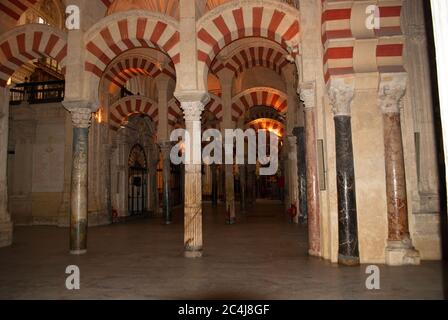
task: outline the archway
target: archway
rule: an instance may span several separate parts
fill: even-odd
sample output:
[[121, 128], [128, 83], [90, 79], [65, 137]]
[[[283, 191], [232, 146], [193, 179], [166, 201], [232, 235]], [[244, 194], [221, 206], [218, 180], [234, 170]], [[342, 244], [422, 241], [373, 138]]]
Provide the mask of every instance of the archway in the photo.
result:
[[147, 158], [143, 147], [139, 144], [135, 144], [131, 149], [128, 160], [128, 211], [131, 216], [140, 215], [144, 215], [148, 210], [148, 175], [147, 177], [148, 167]]

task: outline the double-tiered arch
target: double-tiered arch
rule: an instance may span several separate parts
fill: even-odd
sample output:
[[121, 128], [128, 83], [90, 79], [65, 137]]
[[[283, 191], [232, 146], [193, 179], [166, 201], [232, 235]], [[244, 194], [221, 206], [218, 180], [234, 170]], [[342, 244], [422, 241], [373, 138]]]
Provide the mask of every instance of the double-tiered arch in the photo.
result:
[[178, 21], [165, 15], [153, 12], [136, 10], [131, 10], [110, 15], [93, 26], [85, 35], [86, 61], [85, 60], [86, 82], [86, 94], [91, 101], [98, 101], [98, 90], [100, 81], [106, 69], [114, 59], [129, 50], [137, 48], [151, 48], [159, 50], [169, 56], [173, 64], [174, 68], [180, 62]]
[[109, 113], [110, 121], [109, 125], [112, 130], [117, 131], [126, 120], [133, 115], [137, 114], [141, 114], [146, 115], [157, 125], [158, 121], [158, 104], [153, 100], [149, 98], [141, 96], [128, 96], [118, 101], [110, 106], [110, 111]]
[[298, 22], [299, 13], [296, 9], [286, 4], [276, 1], [268, 0], [260, 1], [247, 0], [245, 1], [234, 1], [226, 3], [210, 11], [199, 19], [196, 26], [198, 42], [198, 78], [203, 80], [203, 87], [207, 89], [207, 83], [208, 73], [215, 58], [222, 49], [234, 41], [245, 38], [256, 37], [268, 39], [277, 43], [284, 48], [298, 48], [300, 31], [299, 20]]
[[59, 64], [64, 72], [67, 53], [67, 34], [51, 26], [39, 24], [27, 24], [13, 29], [4, 34], [0, 39], [0, 87], [6, 87], [8, 80], [14, 73], [17, 70], [28, 61], [44, 57], [48, 57], [56, 60]]
[[287, 112], [287, 98], [286, 94], [279, 90], [273, 88], [265, 87], [256, 87], [245, 90], [233, 97], [232, 102], [232, 117], [235, 121], [239, 118], [243, 116], [249, 110], [253, 107], [258, 106], [264, 106], [274, 108], [278, 113], [282, 114]]

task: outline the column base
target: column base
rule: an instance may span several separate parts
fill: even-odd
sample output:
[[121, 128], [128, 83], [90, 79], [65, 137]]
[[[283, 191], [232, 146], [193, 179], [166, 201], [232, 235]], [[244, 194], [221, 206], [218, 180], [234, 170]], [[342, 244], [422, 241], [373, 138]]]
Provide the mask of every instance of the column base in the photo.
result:
[[420, 253], [413, 247], [411, 239], [406, 239], [401, 241], [388, 241], [386, 249], [386, 264], [390, 266], [418, 265], [421, 263]]
[[338, 263], [342, 265], [349, 266], [356, 266], [360, 264], [360, 260], [359, 257], [355, 257], [342, 255], [338, 255]]
[[0, 222], [0, 247], [6, 247], [11, 245], [12, 244], [13, 232], [13, 226], [12, 222], [8, 222]]
[[87, 253], [87, 250], [85, 249], [83, 250], [71, 250], [70, 253], [72, 255], [83, 255]]
[[227, 219], [226, 222], [227, 225], [231, 225], [236, 224], [236, 218], [229, 218], [231, 219]]
[[321, 257], [321, 256], [320, 252], [310, 249], [308, 251], [308, 255], [310, 256], [317, 257]]
[[186, 250], [184, 253], [185, 258], [201, 258], [202, 256], [202, 250]]
[[164, 221], [163, 224], [166, 225], [171, 225], [172, 223], [172, 221]]

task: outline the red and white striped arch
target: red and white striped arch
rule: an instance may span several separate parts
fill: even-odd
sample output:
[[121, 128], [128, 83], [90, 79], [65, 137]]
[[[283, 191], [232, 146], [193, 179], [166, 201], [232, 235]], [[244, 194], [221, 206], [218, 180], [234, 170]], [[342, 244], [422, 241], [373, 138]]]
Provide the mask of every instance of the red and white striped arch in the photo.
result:
[[168, 123], [172, 128], [176, 127], [176, 124], [178, 124], [182, 122], [183, 117], [183, 113], [180, 107], [180, 102], [174, 97], [169, 101], [168, 106]]
[[37, 0], [2, 0], [0, 3], [0, 12], [4, 14], [8, 17], [16, 21], [19, 20], [20, 16], [30, 7], [34, 5], [39, 1]]
[[243, 5], [240, 1], [233, 1], [222, 5], [208, 12], [198, 20], [197, 25], [198, 50], [199, 70], [199, 76], [204, 79], [204, 84], [206, 83], [208, 72], [216, 55], [227, 45], [236, 40], [248, 37], [259, 37], [269, 39], [285, 47], [297, 47], [299, 42], [299, 33], [300, 29], [298, 20], [299, 12], [294, 8], [286, 4], [270, 0], [266, 0], [261, 4], [255, 1], [245, 1]]
[[237, 119], [244, 115], [246, 111], [253, 107], [258, 106], [263, 106], [272, 107], [280, 113], [287, 112], [287, 96], [282, 92], [276, 89], [265, 87], [256, 87], [244, 91], [235, 96], [232, 100], [232, 118]]
[[211, 67], [212, 74], [216, 74], [220, 71], [225, 68], [232, 70], [236, 77], [245, 70], [248, 69], [259, 66], [271, 69], [280, 75], [283, 75], [283, 68], [290, 64], [286, 58], [286, 54], [275, 49], [261, 46], [259, 47], [252, 47], [239, 51], [224, 63], [215, 59]]
[[254, 129], [255, 131], [262, 130], [267, 130], [276, 134], [280, 137], [283, 137], [285, 133], [285, 129], [284, 124], [276, 120], [268, 118], [262, 118], [253, 121], [247, 124], [246, 127]]
[[210, 99], [209, 103], [205, 106], [205, 110], [207, 110], [214, 114], [216, 118], [220, 121], [222, 120], [223, 114], [223, 108], [221, 98], [215, 94], [209, 93]]
[[133, 11], [114, 14], [105, 18], [91, 28], [85, 35], [86, 55], [85, 69], [91, 76], [88, 85], [92, 88], [97, 88], [93, 93], [93, 98], [97, 99], [97, 90], [99, 81], [108, 65], [117, 57], [128, 50], [136, 48], [155, 48], [167, 54], [175, 65], [180, 62], [178, 22], [172, 18], [153, 12], [142, 11], [137, 14]]
[[5, 87], [9, 78], [13, 75], [13, 73], [25, 63], [36, 58], [46, 57], [50, 57], [58, 61], [64, 73], [65, 60], [67, 53], [67, 35], [63, 32], [47, 25], [35, 24], [29, 24], [14, 28], [0, 37], [0, 87]]
[[[377, 71], [382, 72], [403, 71], [403, 45], [404, 41], [400, 24], [401, 0], [391, 1], [360, 3], [353, 1], [339, 1], [323, 0], [322, 27], [322, 41], [324, 49], [324, 72], [326, 82], [333, 76], [353, 74], [358, 70], [365, 72]], [[369, 29], [365, 26], [367, 5], [378, 4], [380, 15], [380, 29]], [[359, 39], [376, 39], [379, 41], [363, 42], [355, 41]]]
[[111, 106], [109, 116], [110, 120], [109, 124], [111, 129], [118, 130], [124, 121], [129, 117], [135, 114], [144, 114], [148, 116], [157, 124], [158, 120], [158, 107], [156, 102], [146, 97], [138, 96], [128, 96], [118, 101]]
[[154, 62], [143, 56], [130, 56], [112, 63], [106, 70], [104, 74], [104, 79], [108, 81], [112, 84], [118, 87], [124, 86], [127, 82], [129, 80], [137, 76], [147, 76], [153, 78], [157, 78], [160, 74], [165, 74], [174, 80], [176, 77], [174, 67], [172, 63], [163, 67], [157, 66]]

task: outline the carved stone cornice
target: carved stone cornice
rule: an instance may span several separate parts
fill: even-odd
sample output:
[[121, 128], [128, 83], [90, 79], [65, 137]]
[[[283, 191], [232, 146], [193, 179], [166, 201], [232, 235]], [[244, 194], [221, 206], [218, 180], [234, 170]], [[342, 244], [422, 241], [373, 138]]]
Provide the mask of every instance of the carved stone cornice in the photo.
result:
[[351, 116], [351, 105], [354, 98], [355, 92], [354, 85], [354, 81], [346, 81], [342, 78], [332, 80], [328, 88], [328, 92], [331, 106], [332, 106], [332, 111], [335, 117], [338, 116]]
[[404, 96], [406, 92], [407, 80], [407, 73], [397, 73], [395, 74], [383, 74], [380, 76], [380, 80], [378, 96], [378, 104], [381, 109], [382, 113], [399, 113], [400, 109], [401, 101]]

